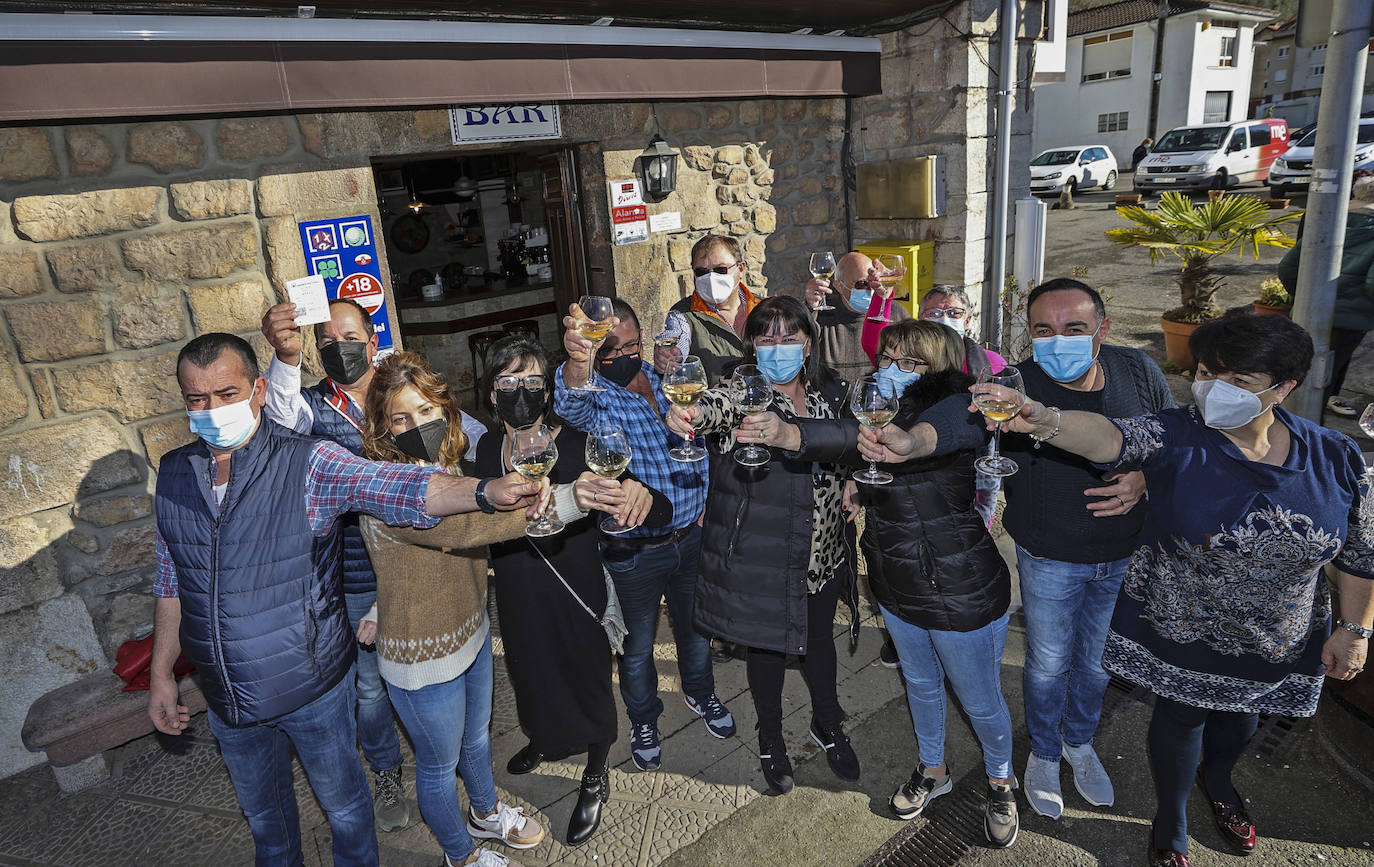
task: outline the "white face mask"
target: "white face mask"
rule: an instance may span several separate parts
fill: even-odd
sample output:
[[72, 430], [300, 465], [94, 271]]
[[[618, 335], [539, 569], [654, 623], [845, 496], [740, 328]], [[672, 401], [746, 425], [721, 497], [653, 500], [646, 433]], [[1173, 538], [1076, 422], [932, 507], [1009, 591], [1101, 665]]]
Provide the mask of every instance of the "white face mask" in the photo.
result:
[[210, 446], [220, 450], [230, 450], [242, 445], [254, 431], [257, 419], [252, 410], [252, 400], [257, 390], [255, 386], [248, 399], [206, 410], [187, 410], [190, 431], [198, 436]]
[[1256, 394], [1220, 379], [1195, 380], [1191, 388], [1194, 399], [1206, 425], [1215, 429], [1229, 430], [1241, 427], [1260, 415], [1265, 410], [1260, 395], [1277, 387], [1279, 382]]
[[923, 317], [925, 320], [942, 324], [952, 329], [961, 336], [965, 335], [966, 321], [964, 318], [949, 316], [945, 316], [941, 309], [933, 309]]
[[704, 301], [713, 306], [718, 306], [725, 302], [737, 289], [736, 283], [730, 274], [719, 274], [712, 271], [694, 279], [696, 292]]

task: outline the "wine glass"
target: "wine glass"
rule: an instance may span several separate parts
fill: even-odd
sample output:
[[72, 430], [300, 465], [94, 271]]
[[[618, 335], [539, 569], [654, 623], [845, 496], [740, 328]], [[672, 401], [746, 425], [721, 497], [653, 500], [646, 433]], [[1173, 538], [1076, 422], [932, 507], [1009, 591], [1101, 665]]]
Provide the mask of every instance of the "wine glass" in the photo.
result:
[[[745, 364], [736, 368], [732, 377], [730, 387], [731, 398], [737, 407], [747, 416], [763, 412], [770, 406], [772, 399], [772, 385], [755, 365]], [[743, 466], [754, 467], [766, 465], [771, 459], [770, 451], [755, 444], [751, 444], [735, 451], [734, 460]]]
[[[627, 436], [621, 428], [608, 424], [599, 424], [586, 434], [585, 459], [589, 468], [601, 478], [616, 479], [625, 471], [632, 457], [632, 452]], [[603, 532], [614, 535], [627, 532], [632, 527], [620, 525], [612, 515], [607, 513], [599, 523], [599, 527]]]
[[[903, 257], [896, 254], [881, 254], [874, 259], [874, 268], [878, 282], [895, 293], [895, 286], [905, 278], [905, 266]], [[869, 320], [882, 322], [889, 321], [889, 317], [881, 316], [869, 316]]]
[[582, 392], [598, 392], [606, 389], [593, 383], [593, 372], [596, 361], [596, 352], [611, 329], [611, 320], [614, 311], [611, 298], [603, 296], [585, 295], [579, 300], [578, 305], [587, 320], [581, 323], [577, 329], [580, 336], [592, 342], [589, 352], [587, 380], [580, 386], [571, 386], [570, 390]]
[[984, 417], [995, 422], [994, 435], [990, 452], [974, 461], [977, 470], [990, 476], [1003, 477], [1016, 473], [1019, 468], [1015, 462], [999, 454], [1001, 424], [1016, 415], [1026, 400], [1022, 378], [1017, 368], [1007, 366], [999, 373], [994, 374], [988, 368], [981, 371], [977, 380], [978, 386], [993, 385], [1002, 387], [996, 390], [976, 388], [973, 401]]
[[1359, 418], [1359, 425], [1362, 431], [1369, 437], [1374, 437], [1374, 403], [1370, 403], [1364, 410]]
[[[537, 481], [548, 475], [557, 462], [558, 454], [552, 431], [547, 425], [540, 423], [515, 430], [511, 439], [511, 464], [517, 472], [529, 479]], [[526, 527], [526, 536], [539, 537], [557, 534], [564, 529], [564, 525], [556, 516], [551, 515], [551, 502], [539, 519]]]
[[[666, 397], [677, 406], [690, 407], [699, 401], [707, 387], [706, 373], [698, 356], [687, 356], [671, 364], [663, 380], [662, 389]], [[706, 451], [693, 442], [694, 437], [689, 434], [684, 444], [668, 451], [671, 458], [681, 462], [693, 462], [702, 460], [706, 455]]]
[[[814, 252], [810, 254], [809, 269], [813, 277], [819, 279], [831, 280], [836, 266], [835, 259], [832, 252]], [[818, 311], [832, 310], [835, 308], [824, 301], [824, 297], [819, 304], [811, 309]]]
[[[853, 415], [864, 425], [875, 431], [889, 423], [895, 416], [899, 407], [900, 397], [873, 373], [856, 378], [851, 387], [850, 405]], [[852, 478], [856, 481], [871, 484], [890, 484], [893, 480], [892, 474], [877, 468], [875, 461], [870, 460], [868, 468], [855, 472]]]

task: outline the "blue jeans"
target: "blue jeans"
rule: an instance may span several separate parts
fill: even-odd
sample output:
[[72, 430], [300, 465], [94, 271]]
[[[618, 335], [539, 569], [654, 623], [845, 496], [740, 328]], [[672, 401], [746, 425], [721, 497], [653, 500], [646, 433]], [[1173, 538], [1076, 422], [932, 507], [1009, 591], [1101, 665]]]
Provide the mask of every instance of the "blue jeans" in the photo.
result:
[[[402, 760], [398, 735], [393, 720], [392, 708], [378, 668], [378, 656], [375, 645], [357, 645], [356, 677], [357, 707], [356, 715], [358, 740], [364, 756], [373, 772], [387, 771], [399, 766]], [[376, 590], [362, 593], [345, 593], [344, 598], [351, 628], [355, 636], [361, 619], [376, 601]]]
[[989, 778], [1006, 779], [1012, 776], [1012, 729], [1009, 710], [1001, 692], [1000, 667], [1007, 634], [1007, 614], [974, 632], [928, 630], [903, 620], [880, 606], [886, 625], [898, 654], [922, 764], [934, 768], [944, 764], [946, 706], [945, 697], [946, 676], [972, 725], [983, 751], [986, 774]]
[[1026, 623], [1027, 651], [1023, 677], [1026, 720], [1033, 754], [1046, 761], [1058, 761], [1064, 744], [1076, 747], [1092, 743], [1100, 718], [1102, 703], [1110, 677], [1101, 664], [1108, 627], [1130, 558], [1097, 564], [1080, 564], [1035, 557], [1018, 545], [1016, 549], [1022, 601]]
[[299, 818], [292, 778], [291, 747], [295, 748], [331, 828], [333, 859], [335, 865], [378, 865], [378, 847], [367, 780], [358, 756], [354, 715], [354, 678], [351, 671], [324, 695], [296, 710], [265, 723], [236, 727], [224, 722], [212, 708], [207, 711], [211, 730], [217, 740], [240, 806], [251, 828], [257, 867], [302, 864]]
[[454, 779], [456, 771], [461, 776], [473, 810], [484, 817], [496, 809], [498, 798], [493, 777], [490, 738], [493, 691], [493, 662], [489, 635], [470, 667], [455, 679], [409, 691], [388, 684], [391, 700], [414, 745], [416, 761], [416, 793], [421, 813], [447, 856], [456, 863], [466, 859], [476, 846], [467, 829]]
[[614, 583], [628, 632], [624, 645], [625, 651], [619, 662], [620, 688], [630, 722], [636, 724], [655, 722], [664, 709], [657, 690], [658, 680], [653, 651], [660, 601], [666, 597], [675, 637], [683, 694], [699, 701], [711, 696], [715, 690], [708, 638], [697, 632], [693, 625], [694, 600], [698, 569], [701, 529], [694, 525], [683, 538], [675, 543], [631, 551], [608, 549], [603, 552], [603, 561]]

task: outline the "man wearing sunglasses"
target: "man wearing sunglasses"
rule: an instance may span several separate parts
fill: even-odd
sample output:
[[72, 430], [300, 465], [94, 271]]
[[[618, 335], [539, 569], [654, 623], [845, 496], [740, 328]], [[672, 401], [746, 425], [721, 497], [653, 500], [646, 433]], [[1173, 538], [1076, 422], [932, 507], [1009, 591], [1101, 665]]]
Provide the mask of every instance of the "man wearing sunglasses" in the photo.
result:
[[[831, 279], [813, 278], [804, 289], [805, 302], [811, 310], [828, 301], [834, 309], [816, 311], [818, 338], [817, 346], [822, 364], [832, 367], [850, 382], [873, 369], [873, 360], [864, 350], [862, 338], [870, 308], [875, 298], [880, 298], [886, 306], [894, 289], [867, 278], [874, 262], [868, 256], [858, 252], [849, 252], [840, 258]], [[899, 322], [911, 317], [900, 305], [891, 305], [891, 322]]]
[[710, 387], [718, 385], [727, 370], [744, 357], [743, 330], [747, 315], [761, 299], [743, 285], [744, 264], [738, 242], [732, 237], [708, 234], [696, 242], [692, 251], [693, 294], [673, 305], [666, 317], [665, 332], [679, 336], [678, 346], [656, 349], [655, 368], [665, 374], [670, 361], [691, 354], [701, 359]]

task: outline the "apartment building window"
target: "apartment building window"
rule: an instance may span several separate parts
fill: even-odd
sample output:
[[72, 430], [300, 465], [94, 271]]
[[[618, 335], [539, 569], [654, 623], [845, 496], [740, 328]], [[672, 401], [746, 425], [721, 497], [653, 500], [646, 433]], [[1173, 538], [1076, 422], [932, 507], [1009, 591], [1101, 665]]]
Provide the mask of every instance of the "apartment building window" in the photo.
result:
[[1325, 67], [1323, 63], [1310, 67], [1310, 76], [1322, 76], [1324, 73]]
[[1202, 123], [1209, 123], [1225, 122], [1230, 119], [1231, 102], [1233, 94], [1229, 91], [1208, 91], [1205, 96]]
[[1236, 49], [1238, 36], [1232, 35], [1223, 35], [1220, 39], [1220, 46], [1218, 60], [1216, 65], [1219, 67], [1235, 67]]
[[1276, 55], [1277, 58], [1285, 58], [1289, 56], [1290, 47], [1286, 45], [1277, 48]]
[[1083, 44], [1082, 82], [1104, 80], [1129, 76], [1131, 71], [1132, 39], [1133, 32], [1129, 30], [1108, 34], [1086, 37]]
[[1327, 48], [1327, 43], [1322, 43], [1312, 46], [1311, 51], [1312, 53], [1316, 53], [1325, 52]]
[[1098, 133], [1119, 132], [1125, 132], [1128, 126], [1128, 111], [1107, 113], [1098, 115], [1098, 124], [1097, 129]]
[[1286, 82], [1287, 78], [1287, 70], [1283, 68], [1280, 68], [1274, 71], [1274, 82], [1279, 83]]

